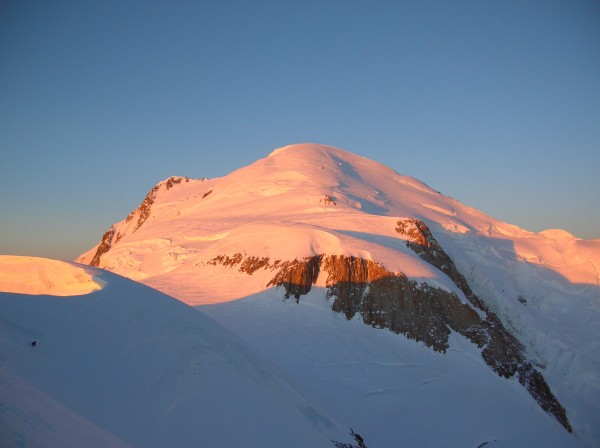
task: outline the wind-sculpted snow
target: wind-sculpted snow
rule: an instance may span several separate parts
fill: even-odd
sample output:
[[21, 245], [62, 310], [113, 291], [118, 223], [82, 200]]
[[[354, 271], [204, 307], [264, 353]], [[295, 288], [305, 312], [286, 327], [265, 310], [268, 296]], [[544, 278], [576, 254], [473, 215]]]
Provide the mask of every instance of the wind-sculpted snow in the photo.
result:
[[[182, 181], [167, 190], [167, 180], [159, 183], [130, 219], [114, 224], [100, 243], [78, 259], [147, 283], [193, 306], [230, 302], [265, 293], [279, 283], [294, 298], [318, 291], [330, 291], [322, 262], [333, 255], [361, 261], [395, 275], [408, 292], [414, 285], [413, 297], [402, 309], [415, 308], [416, 314], [403, 315], [403, 319], [439, 319], [421, 316], [430, 293], [454, 303], [452, 310], [470, 309], [487, 329], [489, 343], [473, 342], [486, 364], [502, 375], [512, 375], [524, 384], [535, 399], [568, 429], [570, 425], [559, 406], [544, 405], [541, 396], [556, 396], [549, 401], [563, 404], [574, 432], [592, 446], [600, 443], [600, 357], [600, 295], [600, 240], [584, 241], [558, 230], [534, 233], [500, 221], [444, 195], [421, 182], [378, 163], [336, 148], [313, 144], [292, 145], [273, 151], [270, 155], [219, 179]], [[429, 335], [415, 327], [438, 328], [421, 322], [402, 322], [402, 333], [419, 335], [420, 342], [428, 338], [451, 353], [453, 334], [468, 334], [468, 330], [459, 331], [446, 322]], [[354, 310], [354, 298], [340, 306], [344, 313]], [[363, 291], [360, 287], [348, 293], [353, 296], [371, 290], [373, 282]], [[505, 353], [489, 350], [493, 347], [515, 347]], [[363, 303], [353, 314], [363, 319]], [[297, 284], [287, 280], [298, 277], [305, 278]], [[444, 328], [451, 332], [444, 343]], [[322, 259], [305, 266], [304, 261]]]
[[102, 289], [105, 284], [96, 276], [87, 267], [61, 261], [44, 259], [42, 262], [39, 258], [31, 257], [7, 256], [0, 255], [0, 292], [4, 292], [35, 295], [66, 296], [75, 296], [87, 294]]

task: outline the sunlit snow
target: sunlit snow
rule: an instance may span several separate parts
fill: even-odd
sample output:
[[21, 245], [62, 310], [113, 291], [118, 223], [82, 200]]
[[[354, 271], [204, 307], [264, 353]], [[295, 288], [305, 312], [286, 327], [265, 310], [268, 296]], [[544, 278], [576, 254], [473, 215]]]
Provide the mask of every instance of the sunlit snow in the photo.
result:
[[44, 294], [56, 296], [70, 296], [87, 294], [102, 288], [103, 284], [101, 280], [95, 277], [87, 267], [61, 261], [45, 259], [42, 263], [39, 258], [29, 257], [6, 256], [0, 255], [0, 291], [24, 294]]

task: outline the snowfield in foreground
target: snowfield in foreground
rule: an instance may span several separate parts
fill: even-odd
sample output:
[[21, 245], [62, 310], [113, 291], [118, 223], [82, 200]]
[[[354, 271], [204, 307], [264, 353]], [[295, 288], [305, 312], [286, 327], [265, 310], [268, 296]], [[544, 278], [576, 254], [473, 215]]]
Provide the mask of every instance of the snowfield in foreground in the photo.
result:
[[334, 447], [331, 441], [352, 442], [346, 427], [340, 428], [285, 379], [285, 375], [250, 349], [238, 337], [200, 312], [172, 298], [138, 283], [98, 269], [45, 259], [2, 257], [1, 274], [6, 286], [10, 277], [20, 282], [19, 273], [26, 261], [29, 270], [28, 283], [45, 284], [45, 274], [52, 272], [53, 292], [73, 291], [74, 277], [87, 286], [92, 278], [104, 285], [103, 289], [76, 296], [30, 295], [0, 292], [0, 439], [4, 447], [177, 447], [194, 446], [217, 447]]

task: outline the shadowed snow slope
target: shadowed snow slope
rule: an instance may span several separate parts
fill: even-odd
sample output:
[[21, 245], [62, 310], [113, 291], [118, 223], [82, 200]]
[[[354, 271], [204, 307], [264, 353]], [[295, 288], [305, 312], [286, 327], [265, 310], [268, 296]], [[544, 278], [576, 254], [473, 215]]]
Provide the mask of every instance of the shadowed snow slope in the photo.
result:
[[347, 321], [341, 315], [331, 312], [331, 305], [322, 289], [316, 287], [296, 304], [293, 300], [283, 301], [275, 289], [242, 300], [199, 307], [210, 316], [222, 322], [280, 365], [286, 368], [296, 384], [313, 396], [318, 397], [324, 410], [363, 435], [369, 448], [406, 447], [479, 447], [486, 441], [491, 448], [555, 447], [560, 448], [585, 446], [580, 440], [568, 433], [535, 403], [518, 381], [501, 379], [485, 365], [478, 350], [463, 337], [455, 334], [451, 337], [450, 348], [445, 354], [432, 351], [422, 344], [365, 325], [358, 319]]
[[[138, 283], [98, 269], [43, 259], [28, 259], [30, 278], [53, 271], [56, 280], [72, 283], [72, 272], [80, 270], [102, 282], [105, 288], [85, 295], [68, 297], [0, 293], [0, 437], [3, 446], [86, 447], [177, 447], [192, 446], [221, 447], [314, 446], [333, 447], [332, 439], [347, 442], [350, 436], [341, 431], [281, 376], [274, 367], [247, 348], [238, 337], [200, 312], [172, 298]], [[3, 257], [1, 272], [4, 277], [22, 269], [22, 259], [15, 257], [12, 269], [9, 257]]]
[[[365, 310], [372, 284], [355, 285], [354, 272], [343, 272], [338, 280], [323, 273], [323, 265], [305, 260], [324, 260], [342, 256], [355, 261], [354, 266], [370, 266], [405, 279], [396, 283], [410, 286], [412, 297], [399, 287], [386, 291], [402, 297], [397, 304], [386, 299], [372, 320], [390, 328], [404, 328], [393, 320], [400, 304], [403, 317], [409, 315], [418, 295], [426, 288], [440, 301], [444, 295], [465, 306], [476, 324], [464, 329], [477, 353], [494, 342], [500, 347], [509, 340], [515, 368], [525, 366], [546, 380], [537, 382], [538, 389], [554, 395], [564, 408], [574, 431], [568, 442], [600, 446], [600, 240], [580, 240], [559, 229], [534, 233], [500, 221], [374, 161], [332, 147], [306, 143], [277, 149], [267, 156], [222, 178], [201, 180], [173, 177], [159, 183], [126, 219], [111, 226], [98, 245], [77, 259], [143, 282], [191, 305], [220, 304], [214, 317], [248, 339], [261, 324], [245, 330], [243, 325], [231, 326], [241, 309], [249, 322], [257, 309], [265, 313], [265, 323], [281, 314], [285, 301], [263, 309], [259, 298], [274, 293], [267, 285], [286, 286], [275, 291], [281, 298], [291, 290], [301, 304], [307, 294], [319, 294], [334, 301], [340, 290], [346, 297], [346, 317]], [[413, 326], [434, 336], [451, 334], [448, 353], [457, 349], [460, 338], [442, 314], [433, 308], [430, 321], [424, 322], [416, 311]], [[259, 339], [254, 342], [293, 376], [299, 369], [277, 354], [288, 349], [275, 343], [272, 354]], [[389, 427], [379, 428], [374, 420], [368, 431], [375, 432], [384, 447], [396, 444]], [[342, 394], [351, 392], [353, 386], [340, 377], [334, 402], [343, 406]], [[401, 400], [398, 396], [384, 392], [370, 395], [374, 403]], [[412, 398], [445, 409], [443, 403], [426, 394]], [[373, 390], [386, 390], [377, 386], [378, 369], [363, 371], [373, 379]], [[319, 378], [337, 374], [338, 364], [320, 372]], [[310, 320], [296, 329], [299, 335], [312, 330]], [[552, 434], [553, 430], [530, 423], [537, 433]], [[450, 355], [440, 358], [438, 368], [445, 369]], [[518, 411], [500, 414], [514, 422]], [[570, 428], [558, 406], [557, 418]], [[280, 334], [274, 331], [266, 339], [280, 340]], [[329, 316], [332, 303], [319, 310]], [[324, 345], [313, 341], [318, 347], [314, 353], [317, 358]], [[406, 425], [405, 431], [417, 431], [417, 425]], [[506, 384], [506, 379], [494, 377], [498, 385]], [[519, 406], [530, 407], [531, 396]], [[386, 406], [373, 405], [373, 414]], [[489, 366], [496, 361], [484, 354]], [[493, 336], [488, 330], [503, 328]], [[406, 378], [397, 372], [397, 382]], [[507, 354], [495, 351], [499, 359]], [[446, 409], [457, 415], [458, 408]], [[334, 336], [322, 334], [326, 341]]]

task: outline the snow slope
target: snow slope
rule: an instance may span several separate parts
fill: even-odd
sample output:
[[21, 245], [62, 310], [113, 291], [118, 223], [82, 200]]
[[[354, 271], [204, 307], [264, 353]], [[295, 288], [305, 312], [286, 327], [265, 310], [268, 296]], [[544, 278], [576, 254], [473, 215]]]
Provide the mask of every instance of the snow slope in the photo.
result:
[[[600, 445], [600, 240], [583, 241], [556, 229], [535, 234], [500, 221], [436, 191], [421, 182], [368, 159], [334, 148], [312, 143], [279, 148], [265, 158], [221, 178], [206, 180], [171, 178], [159, 183], [142, 203], [127, 219], [113, 226], [99, 245], [80, 257], [78, 261], [93, 264], [143, 282], [192, 305], [216, 304], [231, 311], [214, 315], [226, 325], [235, 320], [241, 303], [252, 303], [260, 309], [260, 300], [247, 300], [252, 296], [272, 293], [266, 286], [273, 276], [273, 270], [259, 268], [250, 275], [213, 261], [220, 256], [281, 260], [292, 260], [319, 254], [355, 256], [380, 263], [389, 271], [404, 273], [408, 278], [453, 292], [465, 299], [447, 275], [415, 255], [395, 229], [399, 219], [414, 218], [424, 221], [476, 293], [524, 343], [528, 356], [541, 368], [553, 391], [566, 407], [577, 436], [587, 445]], [[268, 312], [277, 317], [280, 311], [275, 305]], [[233, 331], [244, 333], [240, 325]], [[325, 287], [323, 278], [316, 286]], [[267, 355], [277, 358], [276, 352]]]
[[[85, 447], [168, 447], [196, 446], [217, 447], [314, 446], [333, 447], [331, 440], [346, 442], [352, 440], [345, 427], [342, 431], [322, 412], [313, 405], [268, 362], [248, 348], [238, 337], [200, 312], [143, 285], [98, 269], [50, 260], [2, 256], [0, 265], [3, 289], [18, 290], [22, 282], [17, 274], [11, 287], [6, 279], [22, 270], [24, 262], [30, 267], [28, 279], [32, 283], [45, 284], [44, 273], [53, 272], [53, 296], [0, 292], [0, 438], [3, 446]], [[83, 295], [64, 296], [64, 292], [72, 292], [74, 275], [86, 286], [93, 277], [103, 288]]]
[[297, 304], [292, 300], [283, 301], [275, 289], [237, 301], [198, 307], [204, 312], [230, 328], [279, 365], [285, 367], [294, 381], [310, 394], [317, 397], [325, 410], [361, 433], [370, 448], [402, 446], [411, 447], [478, 447], [485, 443], [492, 448], [551, 447], [561, 448], [585, 446], [582, 441], [569, 434], [535, 403], [516, 379], [501, 379], [485, 365], [477, 349], [462, 336], [453, 335], [450, 350], [445, 354], [434, 352], [422, 344], [406, 339], [386, 330], [380, 330], [364, 325], [360, 319], [346, 320], [341, 315], [333, 313], [322, 289], [314, 289]]

